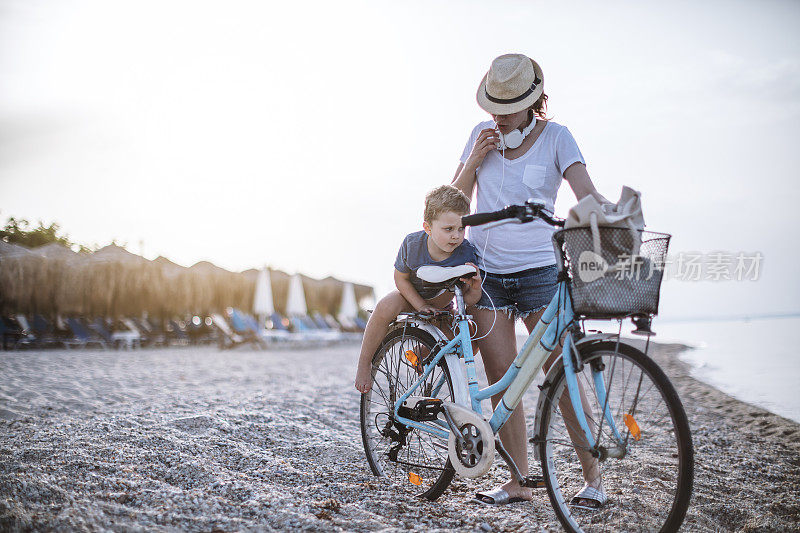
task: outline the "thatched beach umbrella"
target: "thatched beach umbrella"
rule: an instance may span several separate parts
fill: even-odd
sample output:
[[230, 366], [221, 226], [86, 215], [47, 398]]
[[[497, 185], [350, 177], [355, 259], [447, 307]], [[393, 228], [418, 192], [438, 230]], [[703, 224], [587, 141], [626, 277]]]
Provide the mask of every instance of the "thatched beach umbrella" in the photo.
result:
[[280, 270], [272, 269], [270, 271], [270, 276], [272, 284], [273, 296], [273, 302], [277, 311], [284, 315], [286, 314], [286, 306], [288, 299], [289, 282], [291, 278], [288, 274]]
[[177, 264], [160, 255], [152, 262], [161, 268], [163, 286], [158, 304], [150, 311], [163, 319], [176, 316], [185, 316], [191, 314], [198, 313], [213, 300], [213, 287], [204, 281], [205, 275], [201, 267], [194, 270]]
[[5, 259], [9, 259], [24, 256], [30, 255], [32, 253], [30, 249], [24, 246], [10, 243], [0, 240], [0, 260]]
[[5, 313], [42, 314], [52, 316], [65, 312], [65, 302], [61, 295], [62, 288], [70, 282], [65, 276], [67, 266], [78, 254], [59, 244], [53, 243], [32, 249], [3, 242], [0, 245], [0, 309]]
[[52, 259], [73, 259], [79, 256], [78, 253], [59, 243], [53, 242], [31, 249], [30, 252], [41, 257]]
[[354, 289], [357, 303], [362, 310], [375, 307], [375, 295], [373, 287], [361, 284], [354, 284]]
[[161, 285], [161, 271], [158, 266], [144, 258], [113, 244], [99, 250], [87, 258], [86, 264], [81, 266], [84, 295], [88, 301], [88, 312], [94, 315], [115, 317], [140, 315], [148, 309], [158, 297], [158, 292]]
[[253, 282], [249, 280], [243, 274], [231, 272], [206, 261], [201, 261], [189, 268], [194, 275], [193, 280], [193, 285], [195, 305], [195, 312], [210, 313], [223, 311], [228, 307], [233, 307], [241, 309], [251, 309], [254, 292]]
[[41, 260], [25, 247], [5, 242], [0, 240], [0, 310], [5, 314], [20, 312], [25, 313], [33, 312], [34, 308], [33, 298], [37, 273]]

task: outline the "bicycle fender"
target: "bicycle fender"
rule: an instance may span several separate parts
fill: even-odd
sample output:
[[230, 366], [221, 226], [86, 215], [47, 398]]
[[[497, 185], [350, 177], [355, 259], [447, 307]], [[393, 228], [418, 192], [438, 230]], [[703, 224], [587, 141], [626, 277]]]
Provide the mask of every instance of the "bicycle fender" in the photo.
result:
[[412, 322], [413, 326], [423, 330], [431, 334], [436, 341], [443, 341], [447, 342], [448, 340], [442, 331], [438, 328], [426, 322], [420, 321]]
[[463, 363], [461, 359], [454, 353], [449, 353], [444, 356], [444, 358], [449, 370], [452, 382], [454, 397], [454, 403], [465, 407], [471, 409], [471, 399], [469, 395], [469, 391]]
[[[471, 400], [469, 393], [464, 365], [461, 359], [454, 353], [449, 353], [444, 356], [444, 360], [448, 367], [452, 381], [454, 397], [454, 403], [471, 409]], [[422, 321], [412, 321], [412, 325], [430, 334], [437, 342], [441, 341], [448, 342], [449, 340], [440, 329], [429, 323]]]
[[[538, 439], [539, 422], [544, 412], [547, 389], [553, 382], [556, 375], [563, 367], [563, 363], [560, 357], [550, 368], [540, 389], [537, 401], [537, 406], [535, 412], [535, 422], [536, 434], [534, 438]], [[617, 339], [619, 335], [612, 333], [600, 333], [596, 334], [587, 335], [573, 344], [578, 351], [581, 346]], [[540, 460], [539, 453], [539, 449], [538, 444], [534, 446], [534, 456], [536, 460]]]
[[576, 348], [584, 344], [590, 344], [595, 342], [608, 340], [612, 339], [617, 340], [615, 339], [619, 336], [615, 333], [599, 333], [595, 334], [586, 335], [575, 343]]
[[[563, 369], [563, 363], [560, 357], [558, 360], [553, 363], [546, 375], [543, 384], [539, 386], [540, 390], [537, 400], [537, 404], [535, 412], [535, 432], [534, 439], [540, 439], [539, 428], [545, 408], [545, 401], [549, 388], [552, 384], [557, 373]], [[539, 446], [537, 441], [533, 447], [534, 456], [535, 460], [540, 461]]]

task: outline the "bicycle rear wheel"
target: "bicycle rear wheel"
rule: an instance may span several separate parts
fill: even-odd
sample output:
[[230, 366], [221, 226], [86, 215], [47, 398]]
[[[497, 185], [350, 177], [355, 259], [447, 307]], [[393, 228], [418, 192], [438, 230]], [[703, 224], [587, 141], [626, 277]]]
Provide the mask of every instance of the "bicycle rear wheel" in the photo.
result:
[[[434, 500], [442, 494], [451, 481], [455, 473], [448, 458], [447, 440], [415, 428], [408, 427], [396, 421], [393, 412], [395, 402], [421, 377], [423, 363], [435, 346], [435, 339], [427, 332], [414, 326], [390, 331], [373, 357], [372, 370], [373, 381], [371, 390], [361, 396], [360, 419], [362, 438], [368, 462], [373, 474], [429, 500]], [[439, 398], [445, 401], [453, 401], [452, 382], [446, 363], [442, 360], [413, 395]]]
[[[605, 341], [578, 348], [583, 366], [576, 376], [585, 394], [584, 409], [591, 432], [598, 442], [598, 448], [590, 450], [574, 417], [565, 380], [565, 370], [560, 363], [548, 388], [539, 428], [539, 452], [549, 497], [559, 519], [567, 531], [675, 531], [681, 525], [688, 507], [693, 485], [693, 450], [689, 425], [684, 409], [673, 387], [661, 369], [641, 351], [627, 344]], [[585, 483], [581, 459], [586, 469], [600, 474], [608, 501], [599, 509], [583, 509], [570, 504], [572, 499]], [[607, 405], [625, 446], [619, 446], [602, 414], [602, 409], [592, 371], [600, 371], [608, 394]]]

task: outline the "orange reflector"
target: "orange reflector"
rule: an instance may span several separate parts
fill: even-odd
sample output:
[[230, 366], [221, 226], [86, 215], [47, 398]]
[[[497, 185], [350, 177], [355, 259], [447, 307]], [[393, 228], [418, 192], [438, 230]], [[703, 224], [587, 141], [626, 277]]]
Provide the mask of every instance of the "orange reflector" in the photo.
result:
[[419, 363], [419, 359], [415, 353], [411, 350], [406, 350], [405, 355], [406, 359], [410, 362], [415, 369], [416, 369], [417, 373], [421, 373], [421, 368]]
[[417, 486], [421, 485], [422, 481], [422, 479], [418, 474], [411, 472], [408, 473], [409, 482]]
[[641, 431], [636, 421], [633, 416], [629, 414], [624, 414], [624, 422], [625, 424], [636, 441], [640, 440], [641, 436]]

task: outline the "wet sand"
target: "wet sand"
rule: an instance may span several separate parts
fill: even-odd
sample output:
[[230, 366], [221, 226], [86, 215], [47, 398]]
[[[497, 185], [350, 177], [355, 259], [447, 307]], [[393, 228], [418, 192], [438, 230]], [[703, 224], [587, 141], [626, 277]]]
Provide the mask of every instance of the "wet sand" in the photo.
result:
[[[180, 530], [203, 531], [266, 530], [462, 530], [525, 531], [560, 530], [544, 489], [535, 492], [533, 503], [490, 508], [469, 503], [477, 487], [490, 488], [504, 478], [505, 468], [497, 464], [480, 483], [457, 479], [437, 502], [420, 501], [379, 483], [371, 474], [362, 450], [358, 422], [358, 396], [352, 385], [358, 346], [351, 344], [314, 350], [252, 351], [245, 349], [221, 352], [214, 348], [178, 348], [124, 352], [78, 351], [0, 352], [0, 530]], [[693, 379], [677, 357], [682, 345], [656, 345], [651, 353], [672, 378], [689, 414], [696, 452], [695, 491], [683, 529], [693, 531], [800, 531], [800, 425], [739, 401]]]

